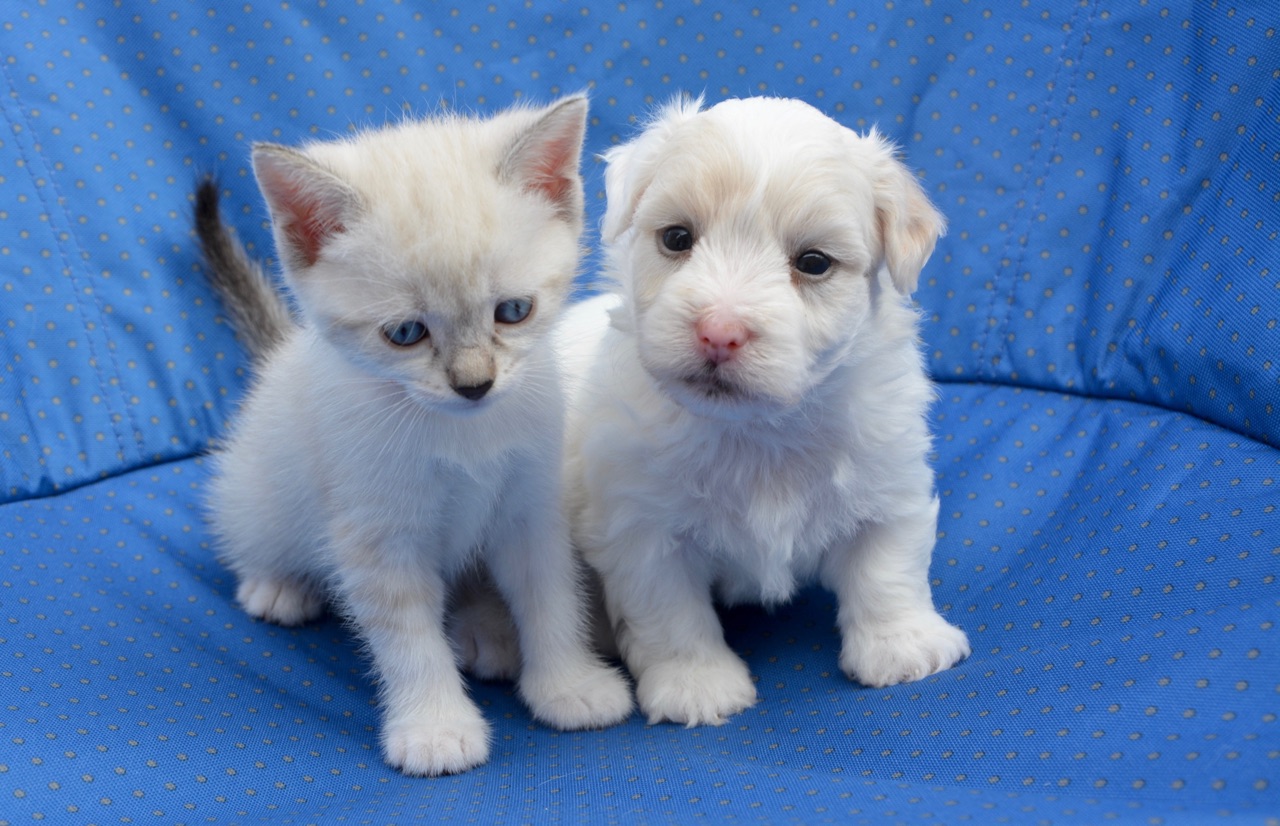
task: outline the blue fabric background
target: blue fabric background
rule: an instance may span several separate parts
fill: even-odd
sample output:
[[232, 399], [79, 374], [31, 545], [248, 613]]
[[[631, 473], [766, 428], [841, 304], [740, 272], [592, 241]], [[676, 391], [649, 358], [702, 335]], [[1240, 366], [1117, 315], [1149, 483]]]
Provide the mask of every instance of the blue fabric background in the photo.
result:
[[[617, 3], [171, 3], [4, 4], [0, 18], [0, 670], [0, 823], [349, 823], [702, 822], [1280, 824], [1280, 675], [1275, 627], [1280, 613], [1280, 329], [1280, 8], [1273, 1], [979, 5], [964, 0], [867, 4]], [[491, 763], [457, 778], [407, 779], [378, 759], [374, 691], [352, 635], [333, 620], [292, 631], [252, 621], [234, 606], [232, 577], [214, 560], [200, 513], [209, 449], [245, 391], [247, 361], [204, 282], [190, 230], [190, 190], [203, 171], [219, 175], [229, 215], [258, 255], [272, 254], [265, 215], [247, 164], [249, 140], [299, 141], [447, 107], [481, 111], [584, 89], [592, 94], [591, 153], [628, 138], [650, 107], [676, 94], [800, 96], [857, 130], [875, 125], [896, 139], [951, 223], [918, 292], [928, 364], [941, 385], [934, 415], [942, 514], [933, 574], [937, 604], [970, 634], [974, 655], [953, 670], [890, 690], [863, 689], [839, 674], [832, 597], [818, 589], [771, 615], [749, 608], [724, 614], [730, 641], [757, 674], [762, 703], [717, 729], [628, 724], [601, 732], [557, 733], [535, 724], [504, 682], [473, 686], [498, 734]], [[604, 208], [599, 163], [585, 164], [592, 227]]]

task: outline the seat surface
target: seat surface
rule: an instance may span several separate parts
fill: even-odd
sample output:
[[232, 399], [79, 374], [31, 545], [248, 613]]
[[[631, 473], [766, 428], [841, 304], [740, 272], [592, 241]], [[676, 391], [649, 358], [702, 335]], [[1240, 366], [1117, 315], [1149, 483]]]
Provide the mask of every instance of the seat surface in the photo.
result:
[[292, 630], [252, 620], [233, 603], [233, 579], [212, 556], [198, 506], [207, 466], [192, 458], [136, 471], [57, 496], [3, 505], [3, 632], [6, 754], [9, 823], [76, 815], [77, 822], [118, 822], [127, 817], [165, 822], [413, 822], [624, 822], [674, 820], [833, 822], [1052, 822], [1200, 823], [1223, 815], [1274, 815], [1277, 752], [1274, 654], [1277, 540], [1275, 526], [1277, 452], [1191, 417], [1135, 404], [968, 383], [944, 385], [936, 413], [942, 520], [932, 575], [938, 607], [969, 632], [975, 653], [957, 667], [920, 682], [877, 691], [850, 683], [838, 669], [833, 598], [818, 588], [771, 614], [751, 607], [724, 612], [728, 638], [757, 676], [761, 703], [721, 727], [648, 726], [639, 718], [600, 732], [558, 733], [533, 722], [508, 683], [473, 683], [473, 693], [496, 730], [491, 762], [458, 778], [407, 779], [380, 763], [375, 691], [351, 633], [335, 619]]
[[[975, 6], [965, 0], [872, 4], [595, 3], [505, 4], [8, 4], [0, 10], [0, 433], [0, 823], [632, 823], [687, 822], [1280, 824], [1277, 643], [1280, 480], [1280, 273], [1280, 4], [1200, 2]], [[404, 778], [378, 758], [376, 693], [356, 639], [334, 618], [294, 630], [254, 622], [234, 605], [232, 576], [216, 562], [202, 518], [206, 460], [247, 388], [248, 362], [203, 278], [190, 229], [192, 187], [207, 172], [218, 176], [229, 218], [256, 255], [270, 257], [270, 235], [247, 161], [249, 141], [301, 142], [443, 108], [481, 112], [585, 89], [591, 93], [588, 155], [630, 138], [651, 108], [677, 94], [799, 96], [859, 131], [874, 125], [897, 141], [950, 225], [921, 280], [922, 346], [940, 392], [933, 414], [941, 518], [932, 574], [938, 606], [970, 634], [974, 655], [953, 669], [913, 684], [873, 691], [839, 673], [832, 596], [816, 588], [771, 614], [751, 607], [723, 612], [728, 639], [756, 675], [761, 703], [720, 727], [647, 726], [639, 716], [602, 732], [558, 733], [534, 723], [507, 682], [471, 686], [496, 731], [492, 761], [456, 778]], [[584, 162], [590, 228], [603, 214], [602, 164]], [[581, 284], [600, 263], [592, 228]]]

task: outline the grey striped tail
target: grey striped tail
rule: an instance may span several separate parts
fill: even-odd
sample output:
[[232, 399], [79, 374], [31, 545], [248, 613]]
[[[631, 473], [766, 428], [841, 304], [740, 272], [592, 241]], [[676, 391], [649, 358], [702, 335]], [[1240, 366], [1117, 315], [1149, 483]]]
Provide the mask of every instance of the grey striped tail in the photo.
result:
[[222, 221], [219, 208], [219, 189], [212, 177], [206, 177], [198, 184], [195, 194], [195, 211], [194, 224], [206, 264], [205, 269], [208, 279], [220, 297], [235, 330], [255, 361], [260, 361], [284, 340], [294, 325], [288, 305], [257, 262], [251, 258]]

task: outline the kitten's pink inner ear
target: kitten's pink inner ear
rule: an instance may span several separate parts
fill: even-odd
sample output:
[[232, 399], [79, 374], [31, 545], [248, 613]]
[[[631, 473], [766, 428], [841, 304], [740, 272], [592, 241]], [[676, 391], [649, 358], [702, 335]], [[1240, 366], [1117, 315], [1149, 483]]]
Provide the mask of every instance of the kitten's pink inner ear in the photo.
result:
[[555, 106], [536, 123], [530, 129], [513, 148], [505, 164], [507, 172], [523, 189], [544, 196], [566, 214], [575, 214], [581, 211], [580, 194], [579, 162], [585, 129], [586, 101], [580, 98], [573, 98]]
[[567, 146], [569, 141], [554, 142], [545, 147], [546, 154], [540, 157], [528, 171], [525, 186], [527, 190], [539, 192], [553, 202], [559, 204], [563, 202], [573, 183], [571, 175], [576, 173], [577, 150], [575, 146]]
[[296, 202], [293, 217], [283, 228], [290, 242], [294, 247], [300, 259], [308, 266], [314, 265], [319, 258], [320, 250], [333, 236], [345, 232], [345, 225], [334, 216], [329, 215], [323, 208], [314, 201], [303, 199]]
[[273, 217], [288, 247], [287, 253], [295, 266], [312, 266], [318, 261], [321, 250], [334, 236], [346, 231], [343, 217], [347, 199], [332, 183], [315, 176], [317, 172], [305, 158], [273, 158], [265, 153], [255, 166], [260, 184], [273, 212]]

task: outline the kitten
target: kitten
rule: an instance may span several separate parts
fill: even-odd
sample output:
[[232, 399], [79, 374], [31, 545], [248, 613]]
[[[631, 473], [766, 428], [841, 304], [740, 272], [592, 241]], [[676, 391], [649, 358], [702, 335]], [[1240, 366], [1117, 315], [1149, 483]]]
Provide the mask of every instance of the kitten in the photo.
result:
[[918, 351], [916, 313], [907, 302], [944, 222], [888, 143], [875, 134], [859, 136], [800, 101], [758, 98], [727, 101], [702, 112], [699, 102], [678, 101], [663, 110], [636, 140], [608, 151], [603, 236], [614, 292], [570, 308], [557, 336], [570, 392], [567, 456], [575, 542], [598, 574], [620, 650], [636, 682], [637, 701], [651, 721], [717, 724], [754, 703], [757, 695], [747, 666], [726, 644], [712, 601], [780, 604], [806, 582], [818, 580], [837, 594], [843, 643], [839, 661], [847, 676], [874, 687], [915, 680], [951, 665], [969, 653], [967, 639], [934, 610], [927, 573], [938, 522], [926, 414], [933, 394]]
[[516, 108], [486, 120], [451, 116], [404, 123], [298, 149], [256, 143], [252, 166], [269, 209], [282, 271], [299, 309], [299, 324], [218, 219], [216, 190], [206, 184], [199, 199], [197, 226], [215, 284], [228, 301], [230, 315], [258, 358], [258, 376], [217, 459], [209, 506], [222, 558], [239, 578], [237, 597], [248, 614], [288, 626], [313, 619], [331, 599], [360, 633], [373, 659], [383, 706], [382, 745], [386, 761], [409, 774], [436, 775], [469, 769], [488, 759], [489, 727], [467, 695], [443, 626], [450, 583], [484, 566], [511, 609], [522, 653], [518, 691], [537, 719], [564, 730], [615, 724], [629, 714], [632, 702], [624, 679], [590, 653], [584, 638], [582, 596], [559, 500], [563, 410], [558, 370], [548, 335], [569, 290], [578, 261], [583, 199], [578, 169], [587, 103], [573, 96], [544, 109]]

